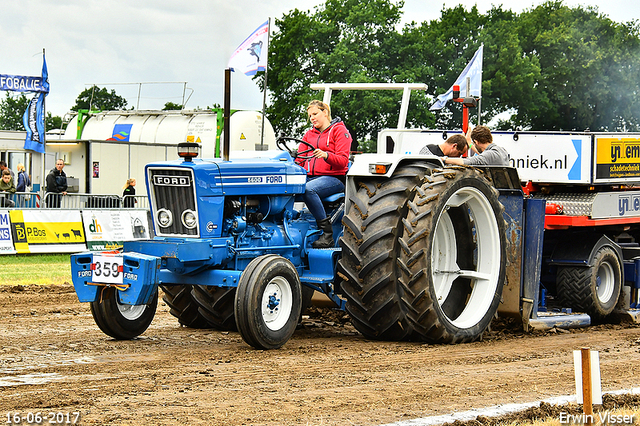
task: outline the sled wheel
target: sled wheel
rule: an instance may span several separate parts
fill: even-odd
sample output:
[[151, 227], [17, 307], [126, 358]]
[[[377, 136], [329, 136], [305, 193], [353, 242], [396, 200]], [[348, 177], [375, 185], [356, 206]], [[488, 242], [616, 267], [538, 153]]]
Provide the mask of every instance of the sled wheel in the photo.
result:
[[234, 313], [234, 304], [236, 289], [235, 287], [219, 287], [215, 286], [195, 285], [191, 291], [191, 295], [194, 301], [198, 306], [198, 312], [214, 329], [225, 331], [236, 331], [236, 327]]
[[559, 267], [557, 277], [557, 290], [562, 300], [574, 310], [587, 313], [594, 321], [600, 321], [613, 312], [617, 304], [621, 290], [622, 282], [621, 266], [618, 257], [612, 248], [604, 246], [597, 250], [591, 262], [591, 267]]
[[257, 349], [273, 349], [281, 347], [289, 340], [296, 328], [301, 312], [302, 299], [301, 292], [301, 286], [296, 269], [287, 259], [276, 255], [265, 255], [252, 260], [241, 275], [237, 289], [235, 301], [235, 318], [238, 329], [245, 342]]
[[164, 293], [163, 300], [170, 308], [170, 314], [178, 319], [179, 323], [184, 326], [191, 328], [203, 329], [212, 327], [204, 316], [202, 316], [198, 310], [198, 305], [194, 300], [191, 293], [192, 285], [162, 285], [161, 287]]
[[144, 305], [132, 305], [122, 304], [119, 299], [118, 291], [113, 287], [106, 287], [102, 292], [100, 301], [91, 302], [90, 306], [93, 317], [99, 328], [106, 334], [118, 340], [127, 340], [135, 338], [144, 332], [149, 326], [154, 318], [157, 306], [157, 290], [152, 296], [148, 304]]

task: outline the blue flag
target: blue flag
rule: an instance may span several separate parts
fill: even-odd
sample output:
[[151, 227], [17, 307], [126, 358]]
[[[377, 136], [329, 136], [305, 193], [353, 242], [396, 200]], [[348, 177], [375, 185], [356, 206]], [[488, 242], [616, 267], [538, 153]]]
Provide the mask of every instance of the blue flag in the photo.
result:
[[23, 116], [23, 122], [26, 132], [26, 136], [24, 149], [32, 150], [41, 153], [45, 153], [45, 97], [49, 91], [48, 73], [45, 58], [43, 52], [42, 87], [43, 90], [35, 94], [29, 103], [27, 108]]
[[465, 97], [467, 93], [467, 77], [470, 77], [469, 95], [480, 99], [481, 95], [482, 73], [483, 49], [483, 45], [481, 45], [463, 71], [458, 77], [455, 82], [447, 92], [438, 96], [436, 101], [430, 108], [431, 111], [442, 109], [446, 104], [448, 100], [453, 99], [453, 86], [457, 85], [460, 86], [460, 92], [462, 97]]

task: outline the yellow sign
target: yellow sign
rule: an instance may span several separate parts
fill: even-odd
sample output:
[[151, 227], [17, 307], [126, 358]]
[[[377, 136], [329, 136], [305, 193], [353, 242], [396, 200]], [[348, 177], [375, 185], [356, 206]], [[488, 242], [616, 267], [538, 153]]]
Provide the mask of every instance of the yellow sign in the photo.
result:
[[240, 138], [240, 140], [245, 140], [246, 138], [244, 134], [245, 133], [241, 133]]
[[[65, 213], [61, 211], [47, 211], [27, 212], [20, 210], [10, 210], [11, 225], [15, 236], [14, 244], [15, 248], [18, 253], [25, 253], [42, 252], [38, 247], [55, 245], [58, 246], [77, 246], [81, 248], [86, 247], [85, 242], [85, 237], [82, 222], [78, 213], [76, 218], [64, 217]], [[65, 219], [71, 219], [71, 221], [62, 221]]]
[[598, 137], [596, 140], [596, 179], [621, 178], [636, 178], [640, 177], [640, 138], [622, 138]]

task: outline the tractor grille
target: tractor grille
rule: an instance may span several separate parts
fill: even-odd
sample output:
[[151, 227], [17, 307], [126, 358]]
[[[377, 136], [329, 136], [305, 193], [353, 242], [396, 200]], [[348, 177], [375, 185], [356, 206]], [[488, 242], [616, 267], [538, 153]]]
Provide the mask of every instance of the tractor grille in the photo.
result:
[[[185, 211], [190, 210], [197, 214], [195, 189], [193, 173], [191, 169], [179, 168], [165, 168], [161, 169], [149, 168], [148, 172], [152, 198], [151, 200], [155, 226], [156, 235], [163, 236], [199, 236], [199, 226], [197, 225], [192, 229], [187, 228], [182, 222], [182, 216]], [[159, 213], [163, 210], [170, 212], [173, 220], [169, 226], [165, 227], [161, 227], [158, 219]]]

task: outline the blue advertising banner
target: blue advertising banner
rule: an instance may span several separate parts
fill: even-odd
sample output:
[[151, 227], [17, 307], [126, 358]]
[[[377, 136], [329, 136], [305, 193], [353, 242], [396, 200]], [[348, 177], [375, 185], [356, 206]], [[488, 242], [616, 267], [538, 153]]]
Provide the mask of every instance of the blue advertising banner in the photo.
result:
[[47, 93], [49, 90], [49, 84], [43, 85], [43, 77], [22, 76], [4, 75], [0, 74], [0, 90], [7, 91], [30, 92], [43, 92]]
[[27, 133], [24, 146], [24, 149], [32, 150], [37, 152], [44, 153], [45, 149], [43, 136], [45, 131], [44, 126], [44, 101], [45, 93], [41, 92], [36, 94], [31, 100], [23, 116], [23, 124]]
[[14, 249], [11, 230], [11, 225], [8, 210], [0, 210], [0, 254], [15, 254], [16, 250]]
[[25, 140], [24, 149], [31, 150], [41, 153], [45, 153], [45, 97], [49, 91], [48, 71], [43, 51], [43, 63], [41, 83], [43, 90], [36, 94], [29, 104], [23, 116], [23, 124], [27, 133]]
[[23, 116], [23, 124], [27, 133], [24, 146], [24, 149], [31, 150], [41, 153], [45, 153], [45, 105], [45, 97], [49, 92], [50, 87], [48, 79], [48, 73], [43, 49], [43, 61], [42, 76], [40, 77], [5, 75], [0, 74], [0, 90], [8, 91], [27, 92], [35, 92], [36, 94], [30, 102]]

